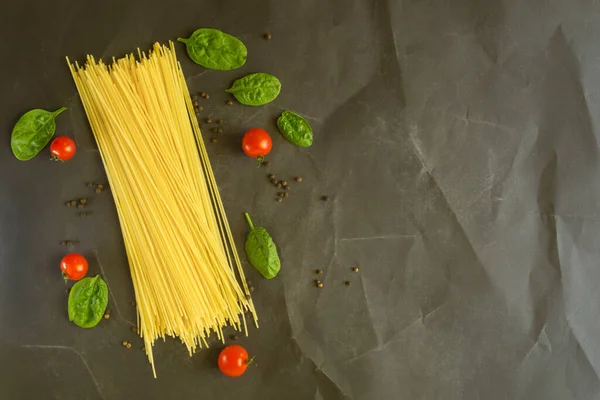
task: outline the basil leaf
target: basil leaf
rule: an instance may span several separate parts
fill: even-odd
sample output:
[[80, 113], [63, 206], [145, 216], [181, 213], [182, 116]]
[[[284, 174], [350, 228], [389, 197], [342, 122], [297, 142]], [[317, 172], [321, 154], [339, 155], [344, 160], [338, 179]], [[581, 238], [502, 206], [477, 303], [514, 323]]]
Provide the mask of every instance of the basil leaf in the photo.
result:
[[254, 106], [258, 106], [266, 104], [274, 100], [278, 95], [281, 89], [281, 83], [275, 76], [265, 73], [255, 73], [246, 76], [235, 81], [231, 88], [227, 89], [225, 92], [232, 93], [239, 102], [245, 105]]
[[248, 213], [244, 213], [251, 229], [248, 235], [245, 245], [245, 250], [251, 264], [267, 279], [272, 279], [280, 272], [280, 261], [275, 244], [266, 230], [261, 227], [255, 227], [252, 222]]
[[99, 275], [93, 278], [87, 277], [82, 279], [73, 286], [70, 292], [68, 302], [68, 308], [69, 320], [74, 322], [78, 326], [84, 328], [91, 328], [97, 325], [103, 317], [108, 304], [108, 289], [106, 284]]
[[219, 30], [207, 28], [203, 28], [195, 31], [190, 38], [178, 38], [178, 41], [185, 43], [187, 48], [188, 54], [195, 63], [207, 68], [217, 70], [232, 70], [240, 67], [245, 64], [247, 57], [247, 49], [243, 42], [232, 36]]
[[310, 147], [313, 142], [313, 134], [312, 129], [309, 124], [304, 118], [297, 114], [286, 109], [277, 120], [277, 126], [284, 137], [290, 142], [300, 147]]
[[49, 142], [53, 136], [56, 128], [55, 121], [56, 116], [63, 112], [67, 108], [63, 107], [53, 113], [42, 109], [33, 109], [22, 115], [13, 128], [11, 139], [11, 146], [13, 153], [17, 159], [24, 161], [29, 160], [36, 156]]

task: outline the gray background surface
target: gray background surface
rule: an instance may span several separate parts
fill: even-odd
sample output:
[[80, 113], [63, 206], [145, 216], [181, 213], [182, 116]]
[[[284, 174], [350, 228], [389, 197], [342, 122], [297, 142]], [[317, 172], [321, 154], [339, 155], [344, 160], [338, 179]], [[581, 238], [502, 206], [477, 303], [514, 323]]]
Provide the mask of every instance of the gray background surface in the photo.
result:
[[[2, 3], [0, 14], [0, 122], [3, 138], [0, 142], [0, 399], [487, 399], [600, 399], [599, 292], [600, 195], [598, 151], [600, 83], [600, 4], [596, 1], [444, 1], [308, 0], [298, 1], [39, 1]], [[134, 322], [133, 291], [111, 192], [92, 195], [83, 183], [105, 180], [100, 158], [63, 56], [82, 61], [85, 53], [107, 58], [189, 34], [197, 27], [216, 27], [243, 39], [249, 50], [248, 62], [240, 71], [210, 72], [190, 62], [181, 43], [176, 46], [191, 90], [210, 93], [203, 115], [227, 120], [220, 143], [207, 145], [239, 250], [248, 231], [241, 213], [248, 210], [257, 224], [267, 227], [279, 245], [283, 268], [278, 278], [266, 282], [245, 262], [262, 326], [240, 342], [256, 357], [256, 365], [236, 381], [222, 376], [215, 367], [219, 344], [190, 357], [175, 339], [155, 346], [158, 377], [156, 381], [130, 325]], [[110, 286], [112, 318], [92, 330], [82, 330], [67, 321], [65, 288], [57, 264], [66, 251], [58, 242], [67, 239], [80, 240], [76, 249], [90, 258], [90, 273], [102, 273]], [[47, 150], [29, 163], [16, 161], [8, 144], [12, 125], [29, 108], [58, 109], [61, 105], [70, 108], [58, 118], [58, 133], [75, 137], [80, 153], [67, 164], [49, 162]], [[257, 125], [273, 133], [272, 172], [282, 177], [303, 176], [286, 203], [276, 204], [264, 169], [258, 169], [238, 150], [242, 132]], [[240, 75], [260, 71], [274, 73], [284, 87], [276, 101], [262, 108], [226, 106], [224, 89]], [[309, 149], [296, 149], [276, 133], [274, 118], [288, 108], [307, 116], [315, 131], [315, 144]], [[89, 194], [93, 215], [81, 219], [62, 202]], [[318, 291], [312, 283], [315, 269], [323, 267], [325, 287]], [[131, 340], [135, 347], [126, 351], [120, 341]], [[270, 42], [261, 37], [266, 31], [274, 35]], [[331, 201], [318, 201], [326, 193]]]

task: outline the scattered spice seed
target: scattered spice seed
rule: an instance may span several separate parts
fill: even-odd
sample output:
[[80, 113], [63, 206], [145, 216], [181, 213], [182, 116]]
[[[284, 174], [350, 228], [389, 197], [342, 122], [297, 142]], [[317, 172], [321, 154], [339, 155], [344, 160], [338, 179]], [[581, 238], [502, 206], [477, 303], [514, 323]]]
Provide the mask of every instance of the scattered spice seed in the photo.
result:
[[223, 133], [223, 129], [222, 128], [218, 128], [217, 127], [216, 132], [219, 134]]
[[277, 182], [276, 185], [279, 189], [280, 188], [282, 187], [282, 184], [279, 182]]
[[129, 349], [133, 346], [132, 345], [131, 343], [127, 343], [126, 348]]
[[85, 185], [90, 188], [94, 186], [94, 183], [93, 182], [89, 182]]
[[275, 175], [271, 174], [269, 176], [268, 174], [268, 178], [271, 180], [274, 180], [275, 179]]
[[289, 193], [287, 192], [285, 192], [284, 195], [284, 197], [289, 197]]
[[235, 341], [239, 340], [239, 336], [237, 335], [231, 335], [230, 338], [230, 340]]
[[285, 185], [285, 187], [283, 187], [287, 190], [290, 190], [291, 188], [291, 186], [289, 185]]
[[200, 97], [205, 98], [207, 98], [207, 94], [205, 92], [201, 92], [200, 95]]
[[271, 163], [269, 161], [265, 161], [261, 164], [263, 164], [263, 166], [268, 167], [270, 167]]
[[201, 106], [200, 106], [196, 109], [199, 111], [203, 111], [203, 107]]
[[328, 201], [329, 197], [328, 199], [328, 196], [322, 196], [321, 199], [323, 201]]
[[73, 244], [73, 242], [69, 240], [65, 240], [67, 241], [63, 241], [62, 240], [61, 245], [66, 246], [74, 245]]
[[296, 177], [295, 180], [297, 182], [302, 182], [302, 177]]
[[254, 292], [255, 288], [252, 286], [249, 287], [250, 292]]
[[122, 345], [125, 346], [127, 346], [128, 342], [126, 341], [122, 341]]
[[322, 269], [318, 269], [314, 272], [319, 275], [323, 274], [323, 270]]
[[359, 268], [357, 267], [353, 267], [352, 270], [354, 272], [359, 272]]
[[84, 206], [84, 204], [79, 204], [78, 203], [77, 208], [82, 209]]
[[96, 188], [95, 191], [97, 193], [101, 193], [102, 191], [102, 189], [98, 188]]
[[283, 201], [281, 197], [277, 197], [276, 200], [278, 202], [282, 202]]
[[78, 216], [83, 217], [85, 217], [89, 214], [86, 212], [82, 212], [78, 214], [80, 215]]
[[110, 314], [109, 313], [105, 313], [104, 315], [104, 319], [109, 319], [110, 318]]
[[317, 287], [320, 288], [324, 287], [323, 286], [323, 284], [320, 280], [316, 280], [315, 282]]
[[221, 119], [219, 119], [215, 122], [218, 124], [223, 124], [224, 121]]
[[72, 202], [68, 201], [66, 203], [65, 201], [65, 205], [68, 207], [71, 207], [71, 203]]
[[69, 294], [70, 292], [70, 288], [66, 288], [65, 291], [66, 294]]
[[98, 184], [97, 187], [98, 188], [102, 190], [104, 189], [104, 185], [102, 184]]
[[131, 328], [132, 332], [137, 333], [137, 327], [136, 326], [132, 326]]
[[199, 105], [200, 104], [196, 101], [194, 101], [193, 104], [194, 107], [198, 107]]
[[272, 34], [270, 33], [265, 34], [264, 36], [266, 40], [271, 40], [272, 38]]
[[217, 142], [217, 138], [211, 138], [211, 142], [214, 143], [216, 143]]
[[251, 300], [251, 297], [248, 293], [245, 297], [247, 300]]
[[226, 103], [228, 105], [233, 105], [233, 104], [232, 100], [227, 100]]
[[131, 303], [132, 306], [136, 306], [136, 304], [135, 300], [132, 300]]
[[287, 181], [283, 180], [280, 182], [282, 185], [283, 186], [287, 186], [288, 185]]
[[79, 203], [83, 205], [87, 204], [87, 200], [88, 202], [87, 198], [81, 198], [79, 201]]
[[75, 200], [71, 200], [70, 203], [70, 205], [74, 207], [75, 205], [76, 207], [77, 203]]
[[351, 284], [351, 282], [350, 281], [346, 281], [344, 282], [346, 286], [350, 286]]
[[207, 124], [208, 122], [209, 124], [213, 122], [212, 119], [208, 118], [205, 120]]
[[278, 192], [278, 197], [284, 197], [284, 193], [282, 192]]

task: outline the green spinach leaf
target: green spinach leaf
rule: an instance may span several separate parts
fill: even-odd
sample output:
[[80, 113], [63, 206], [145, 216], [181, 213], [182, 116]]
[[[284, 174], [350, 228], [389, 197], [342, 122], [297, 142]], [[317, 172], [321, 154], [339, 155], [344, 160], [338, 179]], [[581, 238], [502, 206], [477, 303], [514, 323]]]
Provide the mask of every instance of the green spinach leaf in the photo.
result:
[[36, 156], [49, 142], [54, 135], [56, 127], [55, 118], [67, 108], [63, 107], [54, 112], [38, 109], [31, 110], [26, 113], [18, 120], [13, 129], [11, 139], [11, 148], [16, 158], [23, 161], [29, 160]]
[[94, 277], [86, 277], [75, 283], [70, 292], [68, 302], [68, 308], [69, 320], [74, 322], [78, 326], [84, 328], [91, 328], [97, 325], [103, 317], [108, 304], [108, 289], [106, 284], [99, 275]]
[[266, 104], [274, 100], [278, 95], [281, 89], [281, 83], [275, 76], [265, 73], [254, 73], [241, 78], [235, 81], [231, 88], [227, 89], [225, 92], [232, 93], [239, 102], [245, 105], [254, 106], [258, 106]]
[[280, 272], [280, 261], [275, 244], [271, 237], [265, 229], [261, 227], [255, 227], [252, 222], [247, 212], [245, 215], [251, 229], [248, 235], [245, 245], [245, 250], [251, 264], [267, 279], [272, 279]]
[[304, 118], [297, 114], [286, 109], [277, 120], [277, 126], [284, 137], [290, 142], [300, 147], [310, 147], [313, 142], [313, 132], [308, 122]]
[[190, 58], [196, 63], [207, 68], [217, 70], [232, 70], [240, 67], [245, 64], [247, 57], [247, 49], [243, 42], [232, 36], [219, 30], [207, 28], [203, 28], [195, 31], [190, 38], [178, 38], [178, 41], [185, 43]]

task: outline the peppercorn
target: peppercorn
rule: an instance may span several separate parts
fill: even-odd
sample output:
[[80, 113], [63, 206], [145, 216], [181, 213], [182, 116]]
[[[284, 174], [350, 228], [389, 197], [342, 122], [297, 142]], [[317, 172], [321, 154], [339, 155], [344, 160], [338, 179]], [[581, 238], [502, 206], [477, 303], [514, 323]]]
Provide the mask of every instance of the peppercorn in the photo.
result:
[[127, 343], [126, 348], [129, 349], [133, 346], [132, 345], [131, 343]]
[[264, 36], [266, 40], [271, 40], [272, 38], [272, 34], [270, 33], [265, 34]]
[[270, 167], [271, 163], [269, 161], [265, 161], [261, 164], [263, 164], [263, 166], [268, 167]]
[[302, 182], [302, 178], [300, 177], [296, 177], [295, 180], [297, 182]]
[[287, 192], [285, 192], [284, 195], [284, 197], [289, 197], [289, 193]]
[[278, 202], [282, 202], [283, 201], [281, 197], [277, 197], [279, 198], [276, 198], [277, 203]]
[[276, 185], [279, 189], [280, 188], [282, 187], [282, 184], [279, 182], [277, 182]]
[[237, 335], [231, 335], [230, 338], [230, 340], [235, 341], [239, 340], [239, 336]]
[[218, 124], [223, 124], [224, 121], [221, 119], [219, 119], [215, 122]]
[[351, 282], [349, 281], [345, 281], [345, 285], [348, 286], [352, 285], [351, 284]]
[[290, 190], [291, 188], [291, 186], [289, 185], [285, 185], [285, 187], [283, 187], [287, 190]]
[[104, 315], [104, 319], [109, 319], [110, 318], [110, 314], [109, 313], [105, 313]]
[[217, 141], [217, 139], [215, 138], [211, 138], [211, 142], [214, 143], [218, 142]]
[[288, 185], [287, 181], [283, 180], [280, 182], [282, 185], [283, 186], [287, 186]]
[[73, 207], [77, 205], [77, 202], [75, 200], [71, 200], [70, 203], [71, 206]]
[[216, 132], [219, 134], [223, 133], [223, 129], [222, 128], [218, 128], [217, 127]]
[[269, 174], [268, 177], [270, 180], [274, 180], [275, 179], [275, 175], [271, 174]]
[[79, 203], [83, 205], [87, 204], [87, 198], [81, 198], [79, 201]]
[[205, 98], [207, 97], [207, 94], [205, 92], [201, 92], [200, 95], [200, 97]]
[[357, 267], [353, 267], [352, 270], [354, 272], [359, 272], [359, 268]]
[[323, 270], [322, 269], [318, 269], [314, 272], [319, 275], [323, 274]]
[[322, 196], [321, 199], [323, 201], [328, 201], [328, 196]]
[[206, 123], [210, 123], [208, 124], [212, 123], [212, 119], [208, 118], [206, 119]]
[[227, 100], [226, 103], [227, 105], [231, 105], [234, 103], [230, 100]]

